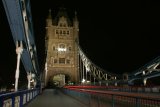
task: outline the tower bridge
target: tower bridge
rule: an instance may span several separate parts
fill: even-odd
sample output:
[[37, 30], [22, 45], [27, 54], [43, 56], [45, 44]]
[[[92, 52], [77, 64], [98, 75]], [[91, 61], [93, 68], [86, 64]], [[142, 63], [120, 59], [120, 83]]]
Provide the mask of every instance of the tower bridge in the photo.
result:
[[[32, 22], [32, 19], [29, 0], [24, 2], [23, 0], [18, 2], [14, 1], [10, 1], [6, 0], [7, 1], [3, 1], [4, 6], [8, 20], [11, 30], [13, 39], [16, 47], [17, 58], [16, 79], [15, 85], [18, 89], [19, 68], [20, 64], [20, 58], [22, 62], [27, 73], [28, 82], [29, 80], [34, 79], [36, 83], [42, 81], [43, 81], [44, 86], [48, 86], [47, 85], [49, 81], [56, 81], [54, 77], [59, 75], [59, 79], [61, 78], [63, 85], [70, 83], [80, 84], [81, 83], [85, 84], [88, 82], [93, 83], [97, 82], [101, 84], [101, 83], [118, 85], [118, 83], [122, 84], [124, 81], [123, 75], [120, 75], [103, 69], [99, 67], [90, 60], [83, 51], [79, 44], [79, 22], [77, 16], [77, 11], [72, 19], [70, 19], [65, 8], [61, 8], [55, 17], [53, 17], [50, 9], [46, 21], [46, 35], [45, 39], [46, 55], [46, 62], [44, 70], [40, 70], [37, 58], [37, 54], [34, 34]], [[154, 77], [159, 76], [159, 56], [152, 61], [142, 67], [136, 71], [127, 74], [127, 83], [133, 84], [133, 81], [143, 78], [144, 80], [144, 84], [146, 84], [146, 79]], [[125, 82], [126, 84], [126, 79]]]
[[[53, 18], [51, 14], [51, 10], [49, 10], [49, 14], [46, 20], [46, 37], [45, 41], [46, 53], [46, 61], [44, 70], [40, 70], [38, 61], [37, 57], [37, 53], [35, 41], [34, 33], [33, 29], [31, 12], [30, 5], [30, 0], [2, 0], [5, 10], [9, 24], [16, 49], [17, 57], [17, 62], [15, 76], [15, 90], [14, 88], [15, 93], [4, 95], [0, 95], [0, 106], [4, 104], [4, 107], [8, 107], [10, 105], [18, 107], [18, 105], [22, 106], [28, 102], [42, 91], [42, 88], [45, 88], [49, 82], [59, 86], [74, 85], [82, 85], [107, 86], [107, 90], [111, 86], [115, 86], [109, 89], [115, 89], [121, 90], [116, 87], [120, 86], [134, 84], [134, 80], [143, 79], [144, 86], [146, 85], [147, 79], [156, 77], [160, 77], [160, 57], [158, 57], [141, 68], [136, 71], [129, 73], [124, 76], [128, 76], [124, 80], [123, 76], [103, 69], [99, 67], [90, 60], [83, 51], [79, 44], [79, 23], [76, 11], [73, 20], [69, 19], [65, 8], [60, 8], [60, 9], [55, 18]], [[24, 66], [27, 75], [28, 83], [28, 91], [22, 91], [24, 92], [19, 91], [18, 83], [19, 79], [20, 69], [19, 71], [20, 65], [21, 60]], [[91, 95], [94, 93], [102, 98], [103, 98], [102, 94], [107, 94], [109, 100], [112, 96], [112, 107], [114, 107], [114, 103], [113, 99], [116, 100], [123, 99], [124, 96], [121, 93], [122, 98], [118, 98], [119, 94], [113, 92], [110, 94], [106, 92], [100, 91], [87, 90], [83, 93], [87, 93]], [[139, 96], [138, 98], [132, 95], [133, 96], [129, 96], [134, 99], [136, 107], [140, 107], [139, 104]], [[153, 102], [157, 102], [155, 103], [160, 105], [159, 100], [152, 99]], [[66, 87], [66, 89], [74, 90], [76, 87]], [[31, 90], [31, 80], [34, 84], [33, 90]], [[151, 100], [149, 99], [146, 100], [143, 96], [142, 100], [147, 102]], [[128, 101], [134, 103], [132, 100], [128, 99]], [[116, 95], [117, 97], [115, 98], [111, 95]], [[97, 98], [91, 100], [97, 101]], [[96, 87], [97, 90], [101, 87]], [[79, 91], [85, 91], [80, 89], [79, 89]], [[156, 86], [156, 92], [158, 89]], [[125, 97], [129, 95], [127, 95], [127, 93]]]
[[[77, 84], [82, 83], [80, 82], [86, 83], [87, 81], [89, 82], [93, 81], [90, 79], [94, 78], [94, 80], [103, 81], [116, 80], [118, 75], [104, 70], [97, 66], [87, 58], [83, 51], [80, 47], [79, 42], [79, 24], [76, 11], [74, 17], [72, 20], [68, 17], [67, 12], [65, 8], [61, 8], [55, 17], [56, 18], [52, 18], [51, 10], [49, 10], [49, 14], [47, 19], [46, 20], [46, 49], [47, 53], [46, 64], [46, 75], [47, 75], [45, 79], [46, 83], [45, 83], [47, 86], [47, 81], [52, 80], [53, 77], [58, 74], [68, 75], [70, 78], [69, 82], [73, 82]], [[64, 81], [65, 79], [61, 79]], [[63, 83], [65, 86], [64, 82]]]

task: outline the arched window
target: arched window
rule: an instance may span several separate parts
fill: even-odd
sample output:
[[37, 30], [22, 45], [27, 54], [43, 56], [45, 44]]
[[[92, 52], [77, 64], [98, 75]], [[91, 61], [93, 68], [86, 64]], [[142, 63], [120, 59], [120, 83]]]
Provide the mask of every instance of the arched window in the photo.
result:
[[69, 29], [67, 32], [67, 35], [69, 35]]
[[65, 52], [66, 51], [66, 47], [65, 44], [59, 44], [58, 51], [61, 52]]
[[59, 32], [60, 31], [56, 30], [56, 34], [59, 34]]
[[66, 33], [65, 29], [63, 32], [64, 36]]
[[57, 59], [54, 59], [54, 63], [56, 64], [58, 62]]
[[60, 30], [60, 34], [62, 34], [62, 30]]
[[73, 50], [70, 48], [72, 47], [67, 48], [69, 49], [69, 51]]
[[61, 48], [65, 48], [65, 45], [64, 44], [60, 44], [59, 47]]
[[56, 50], [54, 45], [53, 47], [53, 51], [55, 51]]

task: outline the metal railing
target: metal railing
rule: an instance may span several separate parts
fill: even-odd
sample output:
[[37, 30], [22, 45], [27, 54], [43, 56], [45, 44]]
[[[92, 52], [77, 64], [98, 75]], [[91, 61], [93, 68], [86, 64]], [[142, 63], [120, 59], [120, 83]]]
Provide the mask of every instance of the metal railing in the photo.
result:
[[79, 85], [75, 86], [74, 85], [72, 86], [65, 86], [65, 88], [69, 88], [82, 89], [89, 89], [96, 90], [94, 89], [101, 90], [107, 90], [111, 91], [109, 90], [116, 91], [127, 92], [131, 92], [146, 93], [160, 93], [160, 86], [106, 86], [102, 85], [104, 86], [89, 85], [81, 85], [77, 86]]
[[27, 104], [29, 102], [33, 99], [39, 94], [40, 90], [38, 89], [33, 89], [29, 90], [25, 90], [16, 92], [12, 92], [4, 94], [1, 94], [0, 97], [0, 107], [23, 107], [23, 105]]
[[108, 91], [96, 90], [72, 88], [64, 88], [63, 91], [66, 94], [71, 96], [85, 104], [89, 106], [90, 107], [160, 107], [160, 96], [154, 96], [156, 97], [150, 96], [146, 96], [140, 95], [138, 92], [137, 94], [133, 93], [114, 91]]

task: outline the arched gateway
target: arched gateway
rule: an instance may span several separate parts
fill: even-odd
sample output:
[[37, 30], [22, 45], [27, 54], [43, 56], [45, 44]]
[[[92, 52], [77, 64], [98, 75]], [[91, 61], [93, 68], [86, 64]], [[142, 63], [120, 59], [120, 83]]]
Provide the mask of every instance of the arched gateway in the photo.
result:
[[[46, 56], [45, 83], [46, 84], [50, 81], [57, 81], [61, 84], [58, 85], [64, 85], [64, 81], [67, 82], [72, 82], [77, 83], [79, 80], [78, 61], [79, 60], [78, 53], [77, 43], [75, 42], [78, 42], [79, 22], [78, 22], [76, 14], [72, 21], [70, 20], [68, 16], [65, 8], [60, 8], [59, 12], [58, 13], [55, 17], [56, 18], [52, 18], [51, 10], [50, 9], [48, 17], [46, 20], [46, 52], [47, 56]], [[60, 80], [55, 80], [58, 79]]]

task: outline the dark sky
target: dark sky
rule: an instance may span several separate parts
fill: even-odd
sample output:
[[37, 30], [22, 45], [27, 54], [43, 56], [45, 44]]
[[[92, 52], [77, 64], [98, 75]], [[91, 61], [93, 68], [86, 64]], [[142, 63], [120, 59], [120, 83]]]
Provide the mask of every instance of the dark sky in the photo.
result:
[[[57, 14], [58, 8], [62, 6], [66, 8], [70, 16], [73, 16], [75, 11], [77, 11], [79, 22], [79, 27], [80, 31], [79, 36], [80, 40], [80, 44], [82, 48], [90, 60], [100, 67], [111, 72], [118, 73], [131, 72], [137, 69], [150, 61], [154, 58], [160, 55], [160, 47], [159, 43], [160, 29], [160, 18], [159, 13], [160, 7], [160, 3], [155, 0], [150, 1], [148, 0], [139, 0], [138, 2], [134, 1], [125, 1], [119, 0], [115, 1], [98, 1], [94, 0], [88, 1], [79, 0], [71, 1], [66, 0], [62, 1], [58, 0], [31, 0], [31, 7], [33, 20], [35, 39], [36, 39], [39, 62], [40, 65], [43, 65], [44, 61], [44, 49], [45, 27], [45, 20], [48, 13], [48, 9], [51, 8], [54, 16]], [[0, 74], [4, 79], [3, 72], [10, 72], [7, 74], [12, 74], [9, 78], [15, 78], [13, 77], [16, 67], [16, 55], [12, 38], [4, 11], [4, 9], [1, 2], [0, 7], [0, 24], [1, 30], [0, 34], [1, 38], [0, 42], [1, 56], [0, 66], [1, 68]]]
[[39, 42], [44, 41], [44, 27], [46, 15], [48, 15], [48, 9], [51, 8], [54, 16], [56, 15], [57, 11], [60, 6], [64, 6], [67, 10], [69, 15], [72, 16], [74, 15], [74, 11], [77, 11], [80, 26], [79, 24], [80, 33], [79, 31], [80, 44], [82, 48], [87, 55], [89, 59], [90, 59], [97, 65], [104, 69], [109, 71], [118, 73], [127, 72], [131, 72], [137, 69], [147, 63], [160, 54], [159, 40], [158, 38], [160, 35], [160, 16], [156, 13], [158, 13], [160, 9], [159, 4], [160, 2], [146, 0], [142, 0], [137, 2], [113, 0], [111, 1], [89, 1], [77, 0], [73, 2], [66, 0], [62, 1], [58, 0], [49, 0], [41, 1], [38, 5], [36, 1], [32, 0], [31, 2], [32, 6], [32, 11], [35, 28], [35, 33]]

